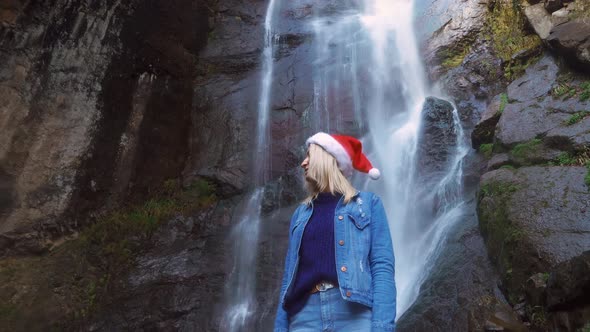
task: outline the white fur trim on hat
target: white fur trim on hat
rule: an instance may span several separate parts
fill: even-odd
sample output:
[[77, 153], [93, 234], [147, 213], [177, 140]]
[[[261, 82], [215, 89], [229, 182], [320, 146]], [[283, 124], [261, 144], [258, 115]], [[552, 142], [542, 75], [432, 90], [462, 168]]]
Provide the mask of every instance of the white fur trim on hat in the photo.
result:
[[379, 179], [381, 175], [380, 171], [376, 168], [372, 168], [368, 173], [370, 178], [374, 180], [375, 180]]
[[348, 177], [352, 175], [352, 171], [353, 171], [351, 158], [347, 152], [337, 140], [330, 135], [322, 132], [320, 132], [307, 139], [306, 144], [308, 146], [311, 144], [316, 144], [320, 146], [329, 153], [334, 156], [337, 161], [339, 167], [343, 174]]

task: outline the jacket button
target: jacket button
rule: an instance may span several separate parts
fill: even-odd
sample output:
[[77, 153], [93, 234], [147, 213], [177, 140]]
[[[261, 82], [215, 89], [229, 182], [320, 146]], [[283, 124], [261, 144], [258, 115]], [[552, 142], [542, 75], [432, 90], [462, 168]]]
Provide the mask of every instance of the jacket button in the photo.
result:
[[344, 244], [344, 240], [341, 240], [338, 242], [340, 246], [343, 246]]
[[343, 220], [345, 218], [341, 215], [339, 216], [338, 217], [339, 220]]
[[341, 269], [342, 272], [346, 272], [347, 270], [348, 269], [344, 266], [342, 266]]
[[347, 291], [346, 294], [347, 297], [350, 297], [351, 296], [351, 292], [349, 291]]

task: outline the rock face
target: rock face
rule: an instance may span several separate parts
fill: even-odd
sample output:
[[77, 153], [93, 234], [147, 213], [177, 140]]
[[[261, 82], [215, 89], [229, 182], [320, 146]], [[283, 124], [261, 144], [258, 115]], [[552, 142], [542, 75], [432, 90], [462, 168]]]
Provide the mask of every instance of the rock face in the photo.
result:
[[438, 78], [444, 69], [441, 66], [441, 58], [446, 58], [449, 54], [460, 53], [464, 51], [462, 50], [474, 42], [476, 36], [483, 28], [487, 11], [487, 5], [488, 1], [481, 1], [467, 0], [469, 1], [451, 2], [448, 8], [444, 11], [448, 17], [448, 21], [435, 31], [430, 39], [426, 44], [424, 51], [425, 57], [425, 61], [429, 69], [429, 76], [434, 79]]
[[581, 254], [590, 242], [590, 227], [586, 222], [590, 208], [590, 195], [583, 180], [587, 171], [585, 167], [541, 167], [535, 166], [509, 170], [502, 169], [483, 174], [478, 209], [482, 231], [486, 238], [491, 257], [505, 271], [510, 275], [507, 287], [513, 292], [517, 292], [526, 279], [535, 273], [546, 272], [559, 263]]
[[555, 26], [551, 31], [547, 39], [548, 43], [560, 54], [564, 56], [574, 64], [579, 66], [582, 69], [590, 73], [590, 23], [586, 20], [579, 19]]
[[434, 174], [442, 171], [446, 171], [451, 160], [450, 159], [458, 143], [458, 135], [453, 114], [454, 108], [448, 101], [443, 100], [432, 97], [428, 97], [425, 102], [422, 110], [423, 120], [422, 130], [418, 147], [419, 151], [417, 155], [418, 165], [418, 178], [422, 178], [424, 174]]
[[560, 264], [555, 267], [548, 280], [546, 294], [546, 301], [548, 309], [555, 312], [554, 325], [567, 330], [577, 330], [583, 328], [590, 319], [590, 251], [585, 251], [584, 253]]
[[497, 288], [498, 277], [488, 258], [484, 242], [480, 236], [475, 215], [465, 215], [461, 222], [452, 229], [438, 260], [430, 275], [422, 286], [417, 300], [408, 311], [397, 320], [399, 331], [479, 331], [493, 327], [502, 327], [513, 331], [524, 330], [524, 327]]
[[[50, 4], [41, 2], [15, 3], [14, 7], [3, 9], [0, 60], [0, 92], [3, 102], [0, 118], [0, 186], [3, 187], [0, 212], [0, 253], [5, 254], [40, 252], [51, 247], [53, 242], [84, 224], [86, 214], [100, 207], [116, 206], [120, 201], [129, 197], [140, 197], [169, 178], [177, 177], [182, 170], [188, 154], [188, 137], [193, 98], [192, 83], [194, 72], [189, 70], [196, 62], [196, 56], [206, 41], [208, 30], [208, 12], [202, 4], [179, 0], [166, 3], [119, 2], [60, 1]], [[148, 18], [152, 12], [160, 12], [156, 19]]]
[[535, 320], [530, 310], [527, 316], [537, 328], [544, 328], [544, 324], [571, 329], [565, 322], [580, 322], [573, 318], [586, 311], [584, 305], [572, 306], [561, 313], [546, 307], [544, 286], [538, 286], [539, 277], [560, 270], [557, 265], [581, 254], [587, 249], [590, 242], [590, 231], [588, 227], [590, 194], [585, 179], [588, 173], [586, 152], [590, 144], [588, 133], [589, 122], [584, 110], [590, 106], [584, 95], [584, 81], [574, 77], [565, 70], [558, 67], [551, 56], [545, 56], [537, 63], [526, 70], [525, 74], [510, 84], [505, 94], [506, 102], [492, 137], [493, 149], [487, 172], [481, 177], [478, 203], [478, 212], [481, 231], [485, 238], [490, 256], [502, 274], [503, 289], [514, 305], [526, 290], [528, 308], [537, 307], [549, 312], [547, 320]]

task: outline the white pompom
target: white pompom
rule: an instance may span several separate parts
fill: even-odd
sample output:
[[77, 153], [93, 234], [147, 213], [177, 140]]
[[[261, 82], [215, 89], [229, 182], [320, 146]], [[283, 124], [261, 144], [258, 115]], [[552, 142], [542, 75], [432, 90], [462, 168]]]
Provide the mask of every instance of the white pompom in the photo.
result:
[[379, 179], [381, 175], [380, 171], [376, 168], [372, 168], [368, 173], [370, 178], [374, 180], [375, 180]]

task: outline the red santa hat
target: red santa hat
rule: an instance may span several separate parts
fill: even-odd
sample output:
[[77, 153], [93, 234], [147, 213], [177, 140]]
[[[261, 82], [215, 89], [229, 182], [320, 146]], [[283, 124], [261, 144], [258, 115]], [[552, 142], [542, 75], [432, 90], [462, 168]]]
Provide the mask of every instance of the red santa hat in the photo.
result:
[[336, 135], [332, 135], [320, 132], [307, 139], [306, 144], [309, 148], [309, 144], [316, 144], [320, 146], [337, 160], [338, 165], [343, 174], [348, 177], [352, 175], [353, 168], [361, 172], [368, 173], [370, 177], [375, 180], [380, 177], [380, 171], [372, 166], [371, 162], [367, 158], [362, 151], [362, 143], [357, 139], [350, 136]]

